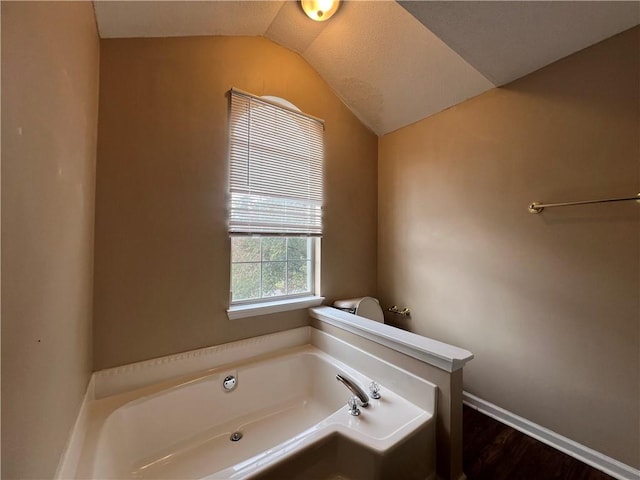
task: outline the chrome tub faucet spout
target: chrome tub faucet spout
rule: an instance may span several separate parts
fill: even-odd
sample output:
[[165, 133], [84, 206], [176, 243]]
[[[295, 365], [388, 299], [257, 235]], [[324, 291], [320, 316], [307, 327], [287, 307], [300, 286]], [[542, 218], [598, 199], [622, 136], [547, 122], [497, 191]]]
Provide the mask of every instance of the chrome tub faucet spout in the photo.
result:
[[336, 379], [345, 385], [353, 394], [358, 400], [358, 403], [363, 407], [367, 407], [369, 402], [369, 398], [362, 388], [359, 387], [355, 382], [344, 376], [337, 374]]

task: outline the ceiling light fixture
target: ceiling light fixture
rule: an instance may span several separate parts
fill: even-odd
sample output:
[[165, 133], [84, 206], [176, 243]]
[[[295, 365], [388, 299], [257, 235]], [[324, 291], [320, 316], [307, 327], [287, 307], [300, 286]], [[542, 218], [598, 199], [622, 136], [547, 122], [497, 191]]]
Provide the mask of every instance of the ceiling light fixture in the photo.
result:
[[339, 6], [340, 0], [301, 0], [301, 6], [308, 17], [315, 21], [325, 21], [335, 14]]

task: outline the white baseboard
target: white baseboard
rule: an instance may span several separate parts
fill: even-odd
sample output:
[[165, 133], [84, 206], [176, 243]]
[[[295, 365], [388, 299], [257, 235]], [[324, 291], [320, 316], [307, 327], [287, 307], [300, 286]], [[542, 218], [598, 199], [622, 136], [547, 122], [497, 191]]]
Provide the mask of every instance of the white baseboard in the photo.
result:
[[640, 480], [640, 470], [634, 468], [552, 431], [471, 394], [463, 391], [463, 403], [515, 429], [581, 461], [619, 480]]

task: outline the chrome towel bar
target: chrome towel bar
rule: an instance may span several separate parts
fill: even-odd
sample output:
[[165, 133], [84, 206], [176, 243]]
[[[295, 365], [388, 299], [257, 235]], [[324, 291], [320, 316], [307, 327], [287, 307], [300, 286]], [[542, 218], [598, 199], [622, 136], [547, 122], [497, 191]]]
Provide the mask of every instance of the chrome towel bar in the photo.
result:
[[534, 202], [529, 205], [528, 210], [530, 213], [535, 214], [541, 213], [545, 208], [566, 206], [599, 203], [617, 202], [624, 201], [628, 201], [635, 200], [640, 202], [640, 192], [635, 197], [615, 198], [607, 199], [593, 200], [570, 202], [559, 203], [543, 204], [538, 202]]

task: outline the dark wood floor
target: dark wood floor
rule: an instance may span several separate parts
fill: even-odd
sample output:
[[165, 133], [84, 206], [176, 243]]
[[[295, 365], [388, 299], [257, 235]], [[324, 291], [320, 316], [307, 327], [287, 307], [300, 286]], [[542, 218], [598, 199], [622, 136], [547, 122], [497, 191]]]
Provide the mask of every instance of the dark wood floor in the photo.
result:
[[463, 464], [468, 480], [613, 480], [613, 478], [581, 462], [479, 412], [464, 405], [463, 416], [464, 439]]

